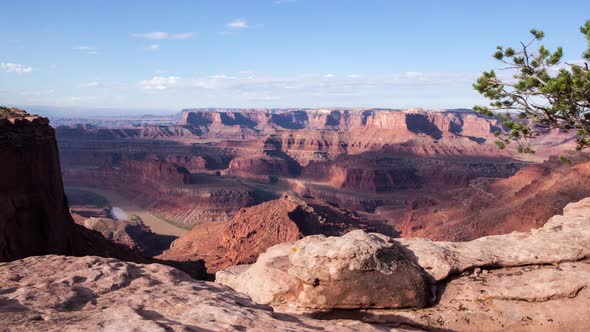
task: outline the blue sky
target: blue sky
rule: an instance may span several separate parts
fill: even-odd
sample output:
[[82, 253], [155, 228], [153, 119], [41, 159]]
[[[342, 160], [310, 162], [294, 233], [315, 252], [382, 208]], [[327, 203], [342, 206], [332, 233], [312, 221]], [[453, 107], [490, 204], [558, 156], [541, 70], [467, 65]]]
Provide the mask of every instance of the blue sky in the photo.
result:
[[441, 1], [349, 0], [169, 1], [53, 1], [1, 0], [0, 5], [0, 104], [111, 108], [150, 110], [175, 110], [191, 107], [405, 107], [446, 108], [470, 107], [483, 101], [470, 86], [478, 73], [496, 66], [491, 57], [496, 45], [513, 45], [528, 38], [528, 30], [533, 27], [544, 30], [548, 47], [563, 46], [566, 51], [565, 58], [572, 61], [580, 58], [586, 43], [577, 29], [590, 17], [590, 1]]

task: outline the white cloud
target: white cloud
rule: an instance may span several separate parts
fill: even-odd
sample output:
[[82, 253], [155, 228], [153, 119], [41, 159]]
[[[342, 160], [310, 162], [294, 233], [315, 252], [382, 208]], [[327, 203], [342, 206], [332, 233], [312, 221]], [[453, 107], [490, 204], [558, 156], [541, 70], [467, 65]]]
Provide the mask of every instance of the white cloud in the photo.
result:
[[95, 88], [103, 86], [101, 83], [94, 81], [90, 82], [88, 82], [80, 84], [79, 88]]
[[243, 76], [240, 72], [237, 76], [225, 75], [215, 75], [193, 78], [184, 78], [177, 76], [155, 76], [148, 80], [139, 81], [138, 85], [141, 89], [148, 90], [205, 89], [238, 93], [267, 93], [276, 96], [292, 93], [335, 95], [355, 95], [359, 93], [371, 93], [371, 91], [384, 91], [409, 88], [420, 90], [427, 90], [442, 87], [465, 86], [469, 87], [478, 75], [473, 73], [449, 72], [402, 72], [396, 74], [376, 76], [342, 75], [327, 74], [323, 75], [302, 75], [285, 77], [261, 76], [253, 74]]
[[159, 76], [155, 76], [149, 80], [141, 80], [138, 84], [142, 89], [147, 90], [164, 90], [172, 88], [177, 87], [180, 79], [179, 77], [171, 76], [167, 77]]
[[13, 63], [6, 63], [2, 62], [1, 64], [0, 62], [0, 68], [1, 68], [6, 72], [10, 73], [23, 74], [30, 73], [33, 71], [33, 67], [25, 66], [21, 64]]
[[131, 34], [131, 37], [138, 38], [153, 40], [176, 40], [189, 39], [193, 37], [193, 32], [178, 33], [158, 32], [149, 32], [147, 33], [137, 33]]
[[274, 3], [274, 4], [278, 5], [282, 4], [293, 3], [297, 1], [295, 0], [275, 0]]
[[147, 49], [148, 50], [152, 51], [156, 51], [160, 49], [160, 44], [152, 44], [148, 46]]
[[249, 26], [246, 20], [242, 19], [236, 19], [226, 24], [226, 27], [234, 29], [244, 29], [249, 27]]

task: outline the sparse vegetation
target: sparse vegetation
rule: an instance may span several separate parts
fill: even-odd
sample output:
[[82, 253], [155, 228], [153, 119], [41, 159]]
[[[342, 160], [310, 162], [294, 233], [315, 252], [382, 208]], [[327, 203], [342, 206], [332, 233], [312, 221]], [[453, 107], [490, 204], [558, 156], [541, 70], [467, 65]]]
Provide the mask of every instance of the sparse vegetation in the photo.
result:
[[21, 117], [29, 116], [30, 114], [28, 113], [24, 110], [16, 108], [12, 108], [3, 106], [0, 106], [0, 119], [4, 118]]
[[560, 129], [566, 131], [575, 130], [577, 139], [577, 149], [581, 150], [590, 147], [590, 19], [580, 29], [589, 46], [583, 54], [583, 59], [574, 63], [562, 62], [563, 50], [561, 46], [552, 52], [542, 45], [532, 48], [544, 38], [544, 32], [534, 29], [530, 31], [532, 39], [518, 48], [498, 46], [493, 57], [506, 66], [502, 69], [514, 72], [511, 79], [498, 77], [495, 71], [484, 72], [474, 85], [475, 90], [492, 101], [489, 106], [475, 106], [474, 110], [489, 116], [498, 115], [509, 132], [499, 134], [496, 144], [502, 149], [513, 140], [519, 142], [518, 151], [522, 153], [533, 153], [531, 146], [523, 143], [523, 140], [544, 134], [553, 129]]

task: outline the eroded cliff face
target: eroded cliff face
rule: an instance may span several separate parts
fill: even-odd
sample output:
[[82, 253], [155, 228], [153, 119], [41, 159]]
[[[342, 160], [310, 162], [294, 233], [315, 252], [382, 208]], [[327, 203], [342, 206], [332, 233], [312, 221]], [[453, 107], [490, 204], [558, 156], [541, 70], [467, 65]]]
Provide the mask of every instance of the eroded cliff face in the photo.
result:
[[[71, 255], [75, 256], [96, 255], [146, 263], [151, 261], [136, 252], [106, 239], [98, 233], [75, 224], [69, 212], [67, 200], [63, 188], [58, 151], [54, 131], [46, 118], [32, 116], [21, 110], [12, 110], [8, 112], [3, 107], [0, 111], [0, 152], [2, 181], [0, 181], [0, 261], [11, 261], [30, 256], [53, 254]], [[205, 278], [205, 270], [202, 262], [195, 262], [182, 265], [184, 269], [197, 278]]]
[[253, 190], [235, 183], [235, 181], [209, 176], [207, 181], [202, 181], [203, 177], [192, 177], [188, 170], [173, 163], [155, 160], [123, 160], [118, 168], [107, 164], [97, 168], [79, 168], [73, 167], [64, 169], [66, 184], [105, 188], [123, 193], [147, 209], [164, 217], [173, 223], [183, 228], [189, 229], [200, 223], [230, 220], [239, 209], [257, 203]]
[[403, 237], [423, 237], [439, 240], [467, 241], [488, 235], [503, 234], [515, 231], [526, 231], [542, 226], [549, 217], [562, 212], [567, 204], [590, 195], [590, 163], [586, 155], [582, 154], [572, 159], [572, 165], [565, 165], [555, 158], [542, 164], [528, 166], [519, 171], [513, 176], [501, 179], [493, 178], [484, 178], [471, 181], [467, 187], [448, 191], [445, 195], [438, 197], [427, 195], [414, 199], [408, 206], [401, 220], [400, 230]]
[[400, 136], [420, 133], [439, 138], [445, 133], [461, 134], [468, 136], [473, 133], [477, 133], [477, 137], [484, 135], [492, 135], [494, 130], [499, 130], [499, 122], [492, 118], [485, 118], [476, 114], [462, 110], [456, 110], [440, 112], [426, 112], [420, 109], [398, 110], [368, 109], [300, 109], [254, 110], [191, 109], [183, 111], [181, 125], [199, 128], [205, 132], [227, 126], [239, 126], [263, 132], [280, 129], [304, 129], [350, 131], [362, 129], [380, 129], [395, 132]]
[[0, 119], [0, 173], [2, 177], [0, 184], [0, 261], [7, 261], [40, 254], [50, 253], [69, 254], [74, 248], [75, 229], [69, 213], [63, 190], [59, 159], [54, 130], [49, 125], [49, 121], [45, 118], [23, 114], [23, 116], [11, 117]]

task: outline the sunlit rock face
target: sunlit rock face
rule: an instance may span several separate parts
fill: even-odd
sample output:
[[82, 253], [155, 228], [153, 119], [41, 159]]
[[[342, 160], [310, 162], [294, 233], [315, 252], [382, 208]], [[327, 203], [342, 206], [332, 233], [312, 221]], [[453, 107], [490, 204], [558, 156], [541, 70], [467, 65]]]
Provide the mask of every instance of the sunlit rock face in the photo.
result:
[[[368, 309], [359, 315], [366, 321], [391, 324], [408, 324], [420, 327], [466, 331], [532, 330], [553, 331], [586, 330], [590, 327], [586, 308], [590, 302], [590, 262], [590, 197], [565, 207], [563, 215], [554, 216], [542, 228], [526, 233], [513, 232], [509, 234], [485, 237], [469, 242], [439, 242], [422, 239], [394, 239], [378, 234], [367, 234], [362, 231], [354, 231], [341, 237], [310, 236], [298, 241], [274, 246], [261, 255], [255, 264], [236, 266], [217, 273], [217, 281], [251, 296], [255, 302], [272, 305], [278, 311], [318, 313], [341, 308], [350, 309]], [[398, 252], [392, 256], [383, 252]], [[379, 287], [381, 296], [377, 296]]]
[[280, 198], [257, 205], [241, 209], [230, 223], [209, 223], [197, 226], [173, 242], [169, 249], [162, 254], [161, 258], [174, 260], [205, 259], [208, 271], [214, 272], [232, 265], [254, 263], [259, 255], [276, 244], [295, 241], [307, 235], [321, 234], [330, 235], [342, 235], [354, 229], [366, 229], [371, 227], [346, 211], [341, 211], [329, 205], [315, 200], [305, 199], [290, 195], [286, 195]]
[[0, 287], [3, 291], [0, 297], [0, 324], [10, 331], [83, 331], [90, 330], [119, 331], [240, 331], [248, 330], [265, 331], [401, 331], [395, 328], [381, 327], [350, 320], [332, 320], [326, 321], [273, 313], [270, 307], [255, 304], [247, 296], [215, 283], [194, 280], [181, 271], [159, 264], [138, 264], [94, 256], [74, 257], [49, 255], [28, 258], [8, 263], [0, 263]]

